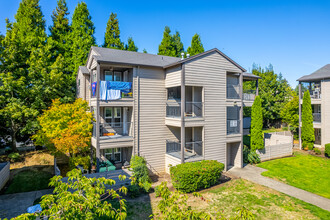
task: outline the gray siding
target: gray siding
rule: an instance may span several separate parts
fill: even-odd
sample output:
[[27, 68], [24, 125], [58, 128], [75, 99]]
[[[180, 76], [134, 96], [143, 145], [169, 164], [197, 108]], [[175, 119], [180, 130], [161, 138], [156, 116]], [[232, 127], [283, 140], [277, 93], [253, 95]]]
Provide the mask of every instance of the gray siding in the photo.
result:
[[186, 63], [185, 68], [185, 81], [187, 86], [203, 86], [204, 90], [204, 116], [205, 120], [204, 133], [204, 139], [205, 159], [217, 160], [225, 164], [226, 162], [226, 88], [226, 78], [227, 72], [235, 72], [239, 73], [242, 71], [239, 69], [216, 52], [212, 53]]
[[165, 86], [166, 88], [180, 86], [181, 84], [181, 65], [180, 65], [166, 69], [165, 76]]
[[325, 144], [330, 143], [330, 137], [329, 133], [330, 129], [330, 80], [326, 80], [328, 81], [323, 81], [321, 85], [321, 90], [322, 98], [321, 96], [322, 101], [321, 108], [321, 142], [323, 148]]

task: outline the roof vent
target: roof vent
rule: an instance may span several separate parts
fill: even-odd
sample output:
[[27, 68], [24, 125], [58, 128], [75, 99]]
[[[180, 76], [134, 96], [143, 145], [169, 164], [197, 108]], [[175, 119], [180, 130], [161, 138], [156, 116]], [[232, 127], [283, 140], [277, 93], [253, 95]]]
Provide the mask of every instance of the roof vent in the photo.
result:
[[184, 58], [184, 53], [182, 51], [181, 56], [181, 60], [185, 59]]
[[190, 56], [190, 54], [185, 55], [187, 56], [188, 59]]

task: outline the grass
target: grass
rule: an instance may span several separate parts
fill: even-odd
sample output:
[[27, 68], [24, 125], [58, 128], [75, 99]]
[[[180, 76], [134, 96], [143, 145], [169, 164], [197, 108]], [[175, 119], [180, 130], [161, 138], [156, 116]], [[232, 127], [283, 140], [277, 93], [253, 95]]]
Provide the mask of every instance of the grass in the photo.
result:
[[299, 152], [295, 152], [293, 157], [278, 159], [264, 162], [256, 166], [269, 170], [262, 173], [262, 175], [268, 177], [273, 178], [286, 183], [293, 186], [319, 195], [330, 199], [330, 160], [326, 158], [323, 158], [301, 153]]
[[42, 171], [29, 170], [25, 170], [16, 174], [10, 182], [8, 187], [5, 192], [5, 194], [10, 194], [15, 193], [26, 192], [45, 189], [49, 188], [48, 186], [49, 180], [52, 176], [53, 175], [48, 172]]
[[[220, 186], [216, 186], [201, 192], [206, 201], [203, 201], [199, 198], [189, 196], [188, 203], [193, 209], [200, 210], [213, 214], [218, 212], [222, 212], [226, 218], [230, 218], [236, 215], [235, 209], [243, 206], [250, 210], [254, 214], [256, 219], [330, 219], [330, 212], [273, 190], [263, 186], [241, 179], [234, 179]], [[128, 219], [148, 219], [150, 214], [158, 212], [157, 205], [160, 199], [151, 197], [147, 198], [127, 201]]]

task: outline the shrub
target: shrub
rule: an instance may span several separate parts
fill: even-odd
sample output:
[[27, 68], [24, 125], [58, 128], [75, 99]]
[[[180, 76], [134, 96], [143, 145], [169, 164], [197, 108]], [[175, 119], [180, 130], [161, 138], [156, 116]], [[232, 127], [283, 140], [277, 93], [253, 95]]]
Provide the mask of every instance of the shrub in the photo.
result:
[[330, 143], [326, 144], [325, 145], [325, 156], [330, 157]]
[[247, 159], [250, 164], [256, 164], [261, 162], [259, 154], [255, 151], [250, 151], [248, 155], [248, 159]]
[[243, 151], [243, 161], [245, 164], [249, 163], [248, 156], [250, 152], [250, 149], [246, 146], [244, 144]]
[[86, 170], [88, 170], [90, 165], [90, 157], [88, 156], [75, 156], [77, 157], [73, 157], [69, 158], [69, 165], [71, 170], [76, 168], [76, 166], [81, 165]]
[[321, 150], [319, 148], [315, 148], [313, 149], [315, 153], [315, 154], [320, 155], [321, 155]]
[[256, 97], [252, 106], [251, 111], [251, 135], [250, 143], [251, 149], [255, 150], [258, 149], [263, 149], [264, 147], [264, 142], [263, 138], [264, 138], [262, 130], [263, 126], [263, 117], [261, 100], [259, 96], [256, 96]]
[[127, 187], [128, 191], [128, 195], [132, 198], [136, 198], [140, 196], [141, 192], [140, 191], [140, 187], [136, 185], [131, 185]]
[[141, 187], [141, 188], [145, 190], [145, 192], [149, 192], [151, 188], [151, 181], [149, 176], [149, 172], [146, 164], [146, 160], [143, 157], [139, 156], [133, 156], [131, 160], [131, 171], [133, 172], [132, 179], [132, 185], [137, 185]]
[[310, 143], [314, 143], [315, 139], [314, 133], [313, 120], [312, 110], [310, 94], [308, 90], [306, 92], [305, 91], [303, 96], [302, 113], [301, 118], [302, 122], [301, 133], [301, 138], [303, 142]]
[[16, 152], [12, 153], [11, 152], [8, 156], [8, 158], [9, 158], [11, 162], [16, 162], [21, 161], [22, 158], [20, 154]]
[[307, 146], [308, 150], [313, 150], [314, 146], [314, 144], [312, 143], [308, 143]]
[[217, 183], [221, 177], [221, 173], [224, 168], [224, 164], [221, 163], [214, 160], [203, 160], [205, 161], [187, 163], [181, 164], [170, 168], [170, 172], [173, 185], [176, 189], [185, 192], [193, 192], [197, 190], [207, 188]]

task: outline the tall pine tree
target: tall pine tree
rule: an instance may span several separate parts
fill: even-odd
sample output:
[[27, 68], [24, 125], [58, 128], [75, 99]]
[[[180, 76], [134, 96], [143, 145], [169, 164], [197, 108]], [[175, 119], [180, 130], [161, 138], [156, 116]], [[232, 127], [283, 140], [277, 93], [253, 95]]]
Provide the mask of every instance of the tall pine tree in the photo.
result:
[[125, 46], [125, 50], [132, 51], [133, 51], [137, 52], [138, 50], [138, 48], [135, 44], [132, 37], [129, 37], [128, 40], [128, 42]]
[[263, 135], [262, 131], [263, 125], [263, 120], [262, 111], [261, 100], [259, 96], [256, 96], [256, 97], [252, 106], [251, 115], [251, 151], [254, 151], [258, 149], [263, 149], [264, 147]]
[[302, 122], [301, 133], [301, 137], [303, 145], [306, 146], [306, 144], [314, 144], [315, 140], [315, 137], [313, 123], [313, 116], [312, 111], [311, 100], [309, 90], [307, 90], [306, 92], [305, 90], [303, 97], [302, 110], [302, 114], [301, 118]]
[[188, 47], [187, 52], [190, 56], [196, 55], [200, 53], [204, 52], [204, 48], [202, 43], [201, 40], [200, 36], [196, 33], [192, 38], [191, 45], [192, 46]]
[[122, 50], [124, 49], [124, 45], [122, 41], [121, 43], [120, 36], [119, 21], [118, 21], [116, 13], [111, 13], [111, 14], [107, 23], [106, 31], [105, 34], [103, 47]]
[[13, 150], [16, 150], [16, 141], [28, 134], [32, 134], [36, 128], [36, 118], [39, 112], [37, 108], [36, 100], [31, 91], [34, 89], [34, 75], [29, 73], [30, 63], [30, 55], [44, 46], [46, 41], [45, 25], [45, 21], [39, 5], [39, 0], [22, 0], [15, 16], [15, 22], [12, 23], [7, 20], [7, 30], [5, 38], [2, 42], [4, 49], [2, 55], [2, 61], [0, 79], [0, 117], [5, 120], [1, 120], [1, 127], [6, 127], [11, 138]]
[[185, 52], [184, 51], [184, 47], [182, 41], [181, 43], [181, 38], [179, 33], [177, 30], [176, 33], [171, 37], [173, 37], [174, 45], [175, 45], [176, 57], [181, 57], [181, 53]]
[[76, 7], [73, 14], [71, 26], [70, 40], [71, 48], [71, 53], [72, 55], [70, 61], [70, 69], [73, 73], [73, 80], [75, 80], [77, 71], [79, 66], [85, 64], [91, 46], [95, 45], [95, 41], [94, 32], [95, 28], [88, 10], [86, 2], [80, 2]]
[[177, 54], [176, 49], [176, 48], [173, 37], [171, 34], [171, 31], [169, 27], [167, 26], [166, 26], [163, 34], [163, 38], [160, 45], [159, 46], [158, 51], [158, 55], [162, 55], [176, 57]]

